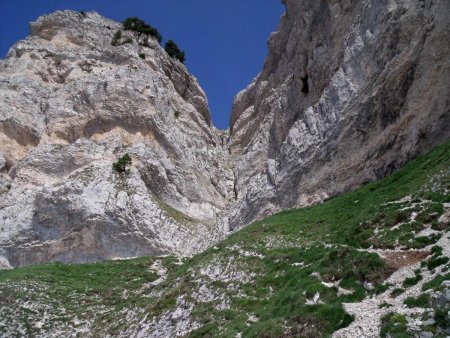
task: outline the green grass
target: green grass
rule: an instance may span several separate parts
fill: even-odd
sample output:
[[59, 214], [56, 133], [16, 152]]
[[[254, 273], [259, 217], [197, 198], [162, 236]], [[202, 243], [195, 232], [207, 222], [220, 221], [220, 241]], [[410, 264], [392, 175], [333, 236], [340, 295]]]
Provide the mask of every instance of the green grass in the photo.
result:
[[441, 265], [445, 264], [449, 262], [449, 258], [447, 257], [440, 257], [434, 258], [436, 257], [432, 257], [427, 263], [427, 266], [429, 270], [432, 270]]
[[419, 307], [424, 308], [430, 307], [430, 298], [428, 294], [421, 294], [421, 295], [415, 298], [411, 297], [406, 298], [404, 302], [404, 304], [411, 308], [415, 307]]
[[381, 337], [385, 338], [389, 336], [393, 338], [410, 338], [412, 335], [408, 333], [407, 326], [407, 322], [404, 316], [400, 314], [394, 313], [390, 313], [382, 318]]
[[450, 319], [448, 315], [449, 308], [448, 307], [446, 308], [435, 308], [434, 311], [435, 311], [434, 318], [436, 322], [440, 327], [444, 327], [446, 328], [450, 327]]
[[388, 290], [392, 285], [393, 284], [387, 283], [382, 283], [384, 284], [379, 284], [374, 288], [373, 293], [377, 295], [382, 293]]
[[[141, 300], [133, 296], [144, 284], [155, 280], [158, 275], [148, 270], [154, 259], [150, 258], [139, 258], [139, 259], [119, 261], [109, 261], [91, 264], [73, 264], [69, 265], [58, 263], [39, 265], [4, 271], [0, 272], [0, 304], [7, 304], [12, 307], [30, 300], [30, 298], [37, 303], [44, 303], [52, 306], [55, 313], [61, 312], [56, 317], [56, 322], [70, 322], [74, 316], [82, 320], [88, 320], [91, 316], [95, 317], [95, 309], [101, 307], [108, 307], [112, 312], [117, 313], [124, 309], [140, 305]], [[30, 336], [36, 333], [29, 324], [29, 318], [37, 314], [24, 312], [19, 309], [13, 316], [25, 322], [26, 331]], [[103, 319], [100, 315], [94, 325], [100, 325]], [[109, 332], [114, 332], [114, 323], [110, 323]], [[125, 290], [130, 294], [126, 299], [122, 294]], [[0, 325], [0, 336], [3, 328]]]
[[450, 280], [450, 273], [447, 274], [437, 276], [436, 278], [431, 281], [424, 284], [422, 288], [423, 292], [424, 291], [432, 289], [436, 289], [440, 287], [443, 281]]
[[[425, 222], [435, 224], [444, 211], [443, 203], [450, 202], [447, 190], [450, 186], [450, 142], [417, 159], [387, 178], [321, 204], [301, 209], [285, 211], [262, 220], [234, 233], [216, 246], [177, 265], [174, 257], [163, 258], [163, 264], [168, 270], [167, 280], [156, 286], [149, 288], [148, 283], [159, 277], [148, 269], [157, 258], [150, 258], [82, 265], [49, 264], [0, 272], [0, 316], [11, 322], [18, 317], [29, 334], [34, 335], [33, 320], [41, 314], [24, 310], [22, 305], [27, 301], [54, 307], [52, 321], [44, 325], [43, 332], [51, 332], [53, 326], [67, 325], [67, 332], [71, 332], [73, 317], [92, 321], [91, 328], [101, 336], [112, 335], [139, 323], [145, 316], [148, 321], [176, 308], [181, 300], [192, 306], [191, 319], [201, 325], [187, 337], [233, 337], [240, 333], [245, 337], [277, 337], [281, 336], [328, 337], [337, 329], [348, 326], [352, 319], [343, 309], [342, 303], [360, 301], [368, 296], [386, 291], [390, 286], [383, 282], [394, 271], [378, 255], [361, 250], [371, 246], [377, 248], [421, 248], [436, 242], [438, 237], [425, 238], [414, 236], [423, 229]], [[404, 318], [396, 313], [383, 318], [383, 334], [395, 337], [407, 337]], [[441, 252], [436, 246], [429, 264], [432, 269], [445, 263], [440, 256]], [[424, 290], [439, 287], [443, 280], [450, 279], [448, 274], [424, 285]], [[189, 222], [188, 217], [165, 206], [164, 210], [171, 217]], [[204, 286], [215, 296], [206, 302], [199, 297], [200, 286]], [[337, 289], [323, 284], [340, 280], [340, 288], [352, 291], [347, 295], [339, 294]], [[415, 277], [406, 280], [403, 287], [408, 288], [419, 282], [422, 276], [417, 272]], [[374, 283], [375, 289], [369, 293], [363, 287], [365, 280]], [[321, 294], [317, 304], [309, 304], [317, 293]], [[408, 299], [409, 304], [420, 304], [421, 299]], [[411, 221], [411, 212], [417, 212], [416, 221]], [[209, 270], [220, 271], [217, 275], [204, 273]], [[9, 328], [0, 326], [0, 335]], [[124, 315], [124, 310], [133, 313], [128, 317]], [[394, 294], [405, 291], [397, 288]], [[257, 321], [248, 321], [251, 315]]]
[[421, 274], [416, 274], [415, 277], [408, 278], [407, 277], [403, 283], [403, 287], [406, 288], [412, 287], [413, 286], [417, 284], [423, 278]]
[[395, 298], [396, 297], [405, 292], [405, 289], [401, 288], [395, 288], [391, 293], [391, 297]]
[[431, 249], [431, 253], [435, 256], [437, 257], [441, 256], [443, 252], [443, 248], [441, 246], [437, 245], [435, 246]]
[[51, 286], [56, 284], [75, 291], [81, 291], [100, 292], [104, 290], [109, 290], [125, 287], [129, 289], [135, 289], [144, 283], [155, 279], [156, 274], [147, 270], [148, 266], [153, 262], [154, 258], [145, 257], [140, 259], [127, 260], [109, 261], [87, 264], [69, 264], [55, 263], [31, 266], [18, 269], [7, 270], [0, 272], [0, 283], [5, 282], [16, 282], [35, 281], [44, 283]]

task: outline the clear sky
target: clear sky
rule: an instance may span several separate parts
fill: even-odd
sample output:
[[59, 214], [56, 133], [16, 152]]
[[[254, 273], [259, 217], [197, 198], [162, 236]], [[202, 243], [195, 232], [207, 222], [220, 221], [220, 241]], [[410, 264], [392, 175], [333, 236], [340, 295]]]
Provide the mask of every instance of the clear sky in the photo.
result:
[[56, 10], [69, 9], [89, 11], [94, 10], [107, 17], [120, 21], [130, 16], [138, 16], [157, 28], [163, 36], [164, 40], [173, 39], [186, 54], [185, 64], [191, 73], [196, 77], [207, 94], [214, 124], [223, 129], [228, 127], [233, 98], [240, 90], [244, 89], [261, 70], [267, 53], [267, 42], [270, 32], [276, 30], [280, 17], [284, 10], [281, 0], [0, 0], [0, 57], [4, 58], [9, 48], [18, 40], [28, 36], [28, 22], [35, 20], [39, 15], [51, 13]]

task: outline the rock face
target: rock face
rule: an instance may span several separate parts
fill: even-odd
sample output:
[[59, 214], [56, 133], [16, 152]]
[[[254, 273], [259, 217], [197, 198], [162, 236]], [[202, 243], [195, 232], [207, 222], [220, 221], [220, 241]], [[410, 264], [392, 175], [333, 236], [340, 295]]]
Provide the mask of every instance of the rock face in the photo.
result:
[[[125, 30], [120, 40], [113, 46], [112, 37], [122, 26], [95, 13], [82, 14], [71, 11], [62, 11], [40, 18], [31, 24], [31, 36], [13, 46], [0, 66], [0, 254], [13, 266], [51, 261], [82, 262], [120, 257], [174, 253], [186, 254], [198, 251], [210, 244], [218, 234], [214, 227], [227, 205], [230, 192], [226, 182], [232, 173], [220, 161], [227, 152], [220, 143], [219, 134], [211, 125], [208, 103], [203, 91], [181, 63], [169, 57], [155, 39]], [[118, 174], [111, 166], [123, 153], [130, 153], [133, 163], [127, 174]]]
[[238, 199], [230, 213], [230, 227], [238, 227], [279, 210], [316, 203], [387, 175], [411, 158], [450, 138], [450, 55], [450, 2], [441, 0], [431, 2], [419, 0], [344, 1], [286, 0], [286, 11], [281, 20], [280, 29], [269, 38], [269, 52], [263, 71], [249, 87], [236, 96], [231, 119], [231, 151], [238, 158], [235, 170], [235, 189]]
[[[230, 134], [212, 127], [206, 96], [196, 81], [181, 63], [169, 57], [155, 39], [124, 30], [120, 39], [112, 41], [122, 26], [95, 13], [56, 12], [31, 23], [31, 35], [11, 48], [6, 59], [0, 62], [0, 260], [5, 267], [52, 261], [81, 262], [146, 255], [196, 253], [224, 236], [227, 232], [277, 211], [319, 202], [385, 176], [413, 157], [450, 138], [450, 45], [450, 5], [449, 1], [397, 0], [363, 1], [325, 0], [285, 0], [286, 10], [278, 30], [269, 39], [269, 53], [263, 71], [249, 87], [237, 95], [232, 112]], [[111, 165], [126, 152], [132, 156], [132, 165], [127, 173], [118, 174]]]

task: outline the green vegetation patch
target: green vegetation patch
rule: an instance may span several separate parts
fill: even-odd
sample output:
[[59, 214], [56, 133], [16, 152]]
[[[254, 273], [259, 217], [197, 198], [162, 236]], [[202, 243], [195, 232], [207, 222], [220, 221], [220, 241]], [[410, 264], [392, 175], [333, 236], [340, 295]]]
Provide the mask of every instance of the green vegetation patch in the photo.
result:
[[450, 280], [450, 273], [448, 273], [444, 275], [439, 275], [431, 281], [424, 284], [422, 288], [423, 292], [424, 291], [432, 289], [435, 290], [439, 288], [444, 281], [446, 281]]
[[405, 288], [408, 288], [417, 284], [423, 278], [421, 274], [418, 274], [413, 277], [408, 278], [407, 277], [403, 283], [403, 287]]
[[439, 266], [440, 266], [449, 262], [449, 258], [447, 257], [436, 257], [438, 258], [433, 257], [427, 261], [427, 264], [426, 264], [429, 270], [432, 270]]
[[395, 298], [396, 297], [405, 292], [405, 289], [401, 288], [395, 288], [391, 293], [391, 297]]
[[120, 173], [124, 173], [127, 171], [127, 167], [131, 166], [132, 162], [131, 156], [127, 153], [126, 153], [117, 160], [117, 162], [113, 163], [113, 168], [116, 172]]
[[410, 338], [411, 336], [407, 329], [407, 321], [404, 315], [396, 313], [390, 313], [382, 318], [381, 337], [386, 338], [386, 337], [397, 338]]
[[421, 294], [421, 295], [415, 298], [413, 297], [407, 297], [404, 302], [404, 304], [411, 308], [416, 307], [426, 308], [430, 307], [430, 298], [428, 294]]
[[179, 49], [176, 43], [172, 40], [168, 40], [165, 45], [165, 50], [168, 54], [171, 57], [177, 59], [182, 63], [184, 63], [185, 59], [185, 53]]
[[144, 34], [149, 35], [153, 37], [160, 43], [162, 42], [162, 36], [157, 29], [148, 24], [143, 20], [136, 17], [130, 17], [123, 21], [123, 27], [125, 30], [129, 30], [137, 32], [141, 34]]
[[[93, 327], [101, 327], [111, 333], [126, 323], [120, 318], [120, 314], [125, 308], [130, 309], [141, 306], [146, 299], [139, 296], [144, 285], [157, 279], [157, 274], [148, 269], [155, 258], [139, 258], [139, 259], [116, 261], [107, 261], [99, 263], [85, 264], [68, 264], [56, 263], [32, 266], [0, 272], [0, 304], [6, 305], [12, 312], [10, 320], [23, 322], [27, 335], [34, 336], [39, 331], [30, 324], [40, 319], [42, 311], [49, 307], [48, 313], [53, 313], [52, 322], [46, 323], [43, 329], [51, 330], [51, 325], [73, 324], [74, 319], [85, 321], [93, 320]], [[31, 301], [36, 304], [36, 308], [32, 310], [26, 310], [20, 305]], [[104, 319], [109, 321], [108, 325], [103, 324]], [[97, 309], [102, 309], [102, 313], [96, 313]]]

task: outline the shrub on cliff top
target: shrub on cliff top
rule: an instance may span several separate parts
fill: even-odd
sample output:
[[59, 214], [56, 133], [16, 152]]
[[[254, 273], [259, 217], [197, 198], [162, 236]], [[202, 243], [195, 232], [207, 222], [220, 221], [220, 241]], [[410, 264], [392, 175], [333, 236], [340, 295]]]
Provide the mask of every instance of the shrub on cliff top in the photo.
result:
[[177, 59], [182, 63], [184, 63], [185, 59], [185, 53], [179, 49], [175, 42], [172, 40], [168, 40], [165, 45], [165, 50], [169, 55], [169, 56]]
[[130, 30], [143, 34], [149, 35], [157, 39], [157, 40], [160, 44], [162, 40], [162, 36], [157, 29], [146, 23], [142, 20], [136, 17], [128, 17], [123, 23], [123, 28], [126, 30]]

